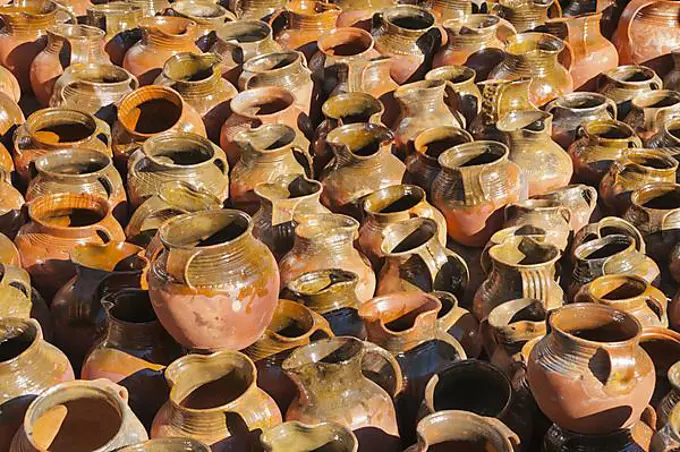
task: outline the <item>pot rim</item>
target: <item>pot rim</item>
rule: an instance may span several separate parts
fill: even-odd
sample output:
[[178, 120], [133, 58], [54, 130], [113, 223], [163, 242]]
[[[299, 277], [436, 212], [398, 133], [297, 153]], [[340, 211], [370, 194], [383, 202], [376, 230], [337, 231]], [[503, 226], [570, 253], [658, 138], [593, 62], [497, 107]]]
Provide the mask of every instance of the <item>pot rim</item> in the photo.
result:
[[[637, 208], [649, 211], [669, 212], [680, 209], [680, 184], [668, 182], [656, 182], [658, 183], [649, 184], [635, 190], [631, 195], [631, 204]], [[649, 207], [642, 204], [669, 193], [677, 193], [679, 196], [679, 201], [676, 207], [663, 208], [655, 207]]]
[[[195, 218], [200, 216], [207, 217], [222, 217], [231, 219], [230, 223], [237, 221], [243, 223], [243, 230], [234, 237], [211, 245], [201, 246], [197, 249], [207, 251], [216, 250], [226, 246], [230, 246], [243, 240], [252, 235], [253, 223], [251, 218], [247, 213], [234, 209], [220, 209], [218, 210], [207, 210], [182, 214], [170, 219], [161, 225], [158, 231], [160, 239], [163, 244], [166, 248], [175, 248], [185, 250], [192, 250], [196, 248], [194, 241], [189, 242], [186, 238], [178, 240], [174, 240], [171, 235], [175, 228], [180, 227], [177, 225], [186, 222], [190, 222]], [[224, 226], [214, 232], [219, 232]]]

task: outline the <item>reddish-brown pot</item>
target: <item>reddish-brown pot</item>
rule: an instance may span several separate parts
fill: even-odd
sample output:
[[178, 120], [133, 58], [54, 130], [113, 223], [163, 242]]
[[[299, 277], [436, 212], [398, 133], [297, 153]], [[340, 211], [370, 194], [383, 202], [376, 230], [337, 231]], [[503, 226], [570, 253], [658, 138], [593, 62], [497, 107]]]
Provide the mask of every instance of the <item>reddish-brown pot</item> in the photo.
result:
[[337, 20], [337, 27], [347, 27], [358, 28], [370, 31], [372, 26], [372, 19], [374, 14], [379, 11], [397, 5], [397, 0], [334, 0], [333, 3], [338, 5], [343, 10]]
[[88, 25], [101, 28], [105, 31], [105, 50], [109, 56], [113, 64], [121, 66], [126, 52], [140, 39], [141, 31], [138, 27], [139, 22], [142, 18], [143, 12], [140, 7], [129, 2], [114, 2], [94, 5], [88, 8], [85, 21]]
[[[280, 12], [275, 13], [269, 21], [274, 31], [276, 41], [285, 49], [298, 50], [304, 53], [307, 59], [311, 58], [318, 49], [316, 42], [323, 33], [335, 27], [337, 19], [342, 11], [340, 7], [334, 4], [320, 1], [298, 0], [290, 0]], [[279, 25], [280, 21], [284, 23]]]
[[639, 93], [661, 89], [663, 85], [660, 77], [650, 68], [643, 66], [623, 65], [603, 73], [599, 81], [597, 91], [615, 102], [617, 106], [617, 119], [622, 120], [626, 117], [630, 109], [630, 101]]

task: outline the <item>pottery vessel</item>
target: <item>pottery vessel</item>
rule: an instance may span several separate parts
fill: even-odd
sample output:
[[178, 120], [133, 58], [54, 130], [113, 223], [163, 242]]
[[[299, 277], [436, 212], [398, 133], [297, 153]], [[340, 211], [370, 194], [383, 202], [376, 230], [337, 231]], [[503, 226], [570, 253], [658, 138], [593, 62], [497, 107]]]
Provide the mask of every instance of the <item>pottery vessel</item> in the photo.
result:
[[655, 431], [653, 411], [649, 405], [642, 419], [628, 428], [618, 430], [612, 433], [600, 435], [589, 435], [576, 433], [565, 430], [554, 424], [550, 428], [546, 434], [543, 443], [543, 451], [548, 452], [557, 452], [566, 450], [578, 452], [592, 450], [626, 452], [635, 452], [643, 450], [649, 450], [650, 444]]
[[20, 267], [21, 265], [20, 260], [20, 256], [18, 251], [12, 240], [4, 234], [0, 234], [0, 262], [4, 265], [10, 265]]
[[533, 31], [546, 24], [550, 17], [560, 17], [559, 3], [553, 0], [542, 1], [530, 0], [500, 0], [492, 5], [491, 10], [496, 12], [499, 16], [505, 19], [513, 25], [518, 33], [523, 33]]
[[350, 429], [336, 422], [325, 422], [315, 425], [306, 425], [296, 421], [290, 421], [269, 429], [261, 436], [260, 440], [266, 452], [304, 452], [324, 447], [336, 452], [358, 452], [358, 440]]
[[512, 226], [503, 228], [494, 233], [482, 250], [480, 257], [480, 266], [484, 273], [484, 278], [489, 274], [492, 268], [492, 261], [488, 251], [494, 246], [502, 243], [509, 239], [516, 237], [528, 237], [538, 242], [542, 243], [546, 241], [546, 237], [548, 233], [545, 229], [529, 224], [525, 224], [520, 226]]
[[228, 0], [227, 2], [231, 11], [235, 12], [239, 19], [264, 19], [271, 15], [278, 10], [285, 6], [286, 1], [282, 0]]
[[477, 116], [481, 107], [481, 93], [475, 82], [476, 74], [474, 70], [464, 66], [447, 65], [430, 70], [425, 76], [425, 80], [442, 80], [447, 82], [445, 97], [445, 102], [453, 114], [458, 118], [458, 113], [462, 114], [466, 124], [470, 124], [473, 119]]
[[576, 233], [589, 223], [591, 217], [597, 206], [598, 194], [597, 190], [592, 187], [580, 184], [572, 184], [535, 197], [535, 199], [541, 199], [549, 201], [556, 202], [570, 210], [570, 220], [569, 222], [571, 230]]
[[670, 383], [670, 390], [663, 398], [659, 404], [656, 411], [657, 415], [657, 426], [661, 429], [671, 420], [672, 412], [675, 407], [680, 401], [680, 375], [678, 374], [680, 371], [680, 365], [673, 364], [668, 370], [667, 375], [668, 382]]
[[389, 8], [397, 5], [397, 1], [393, 0], [333, 0], [333, 3], [339, 5], [342, 11], [338, 18], [336, 23], [338, 27], [347, 27], [358, 28], [371, 31], [372, 23], [372, 19], [375, 13], [381, 10]]
[[545, 111], [553, 115], [552, 126], [552, 139], [566, 150], [577, 138], [577, 129], [591, 121], [599, 120], [616, 119], [617, 115], [617, 106], [615, 102], [601, 94], [588, 92], [574, 92], [557, 98], [545, 106]]
[[204, 47], [203, 44], [209, 44], [213, 39], [209, 35], [213, 34], [218, 30], [226, 23], [237, 20], [236, 15], [217, 3], [207, 2], [200, 0], [182, 0], [171, 3], [169, 8], [164, 11], [164, 15], [183, 17], [194, 21], [197, 25], [197, 43], [200, 47]]
[[680, 86], [680, 74], [678, 70], [680, 69], [680, 53], [679, 49], [673, 49], [671, 53], [674, 65], [673, 69], [664, 77], [663, 82], [663, 86], [667, 89], [673, 90], [677, 91]]
[[309, 61], [318, 49], [316, 43], [323, 33], [335, 27], [338, 17], [343, 10], [337, 5], [321, 1], [289, 0], [282, 9], [273, 14], [269, 22], [274, 30], [275, 39], [284, 49], [301, 51]]
[[159, 15], [166, 9], [170, 6], [169, 0], [125, 0], [125, 2], [137, 7], [141, 8], [144, 17], [151, 17]]
[[624, 121], [632, 127], [640, 138], [645, 142], [660, 131], [664, 123], [670, 119], [680, 116], [680, 93], [664, 89], [654, 91], [639, 93], [632, 99], [630, 111]]
[[676, 154], [673, 148], [677, 147], [680, 142], [680, 118], [673, 117], [660, 123], [660, 130], [654, 135], [646, 141], [645, 145], [650, 148], [672, 148], [670, 149], [662, 149], [661, 152], [672, 157], [675, 159]]
[[12, 185], [10, 173], [0, 168], [0, 233], [12, 238], [16, 236], [19, 230], [26, 221], [25, 213], [23, 208], [25, 204], [24, 198], [18, 190]]
[[53, 341], [53, 325], [50, 311], [44, 299], [32, 288], [29, 274], [19, 266], [2, 263], [0, 266], [0, 317], [5, 318], [28, 319], [32, 318], [38, 321], [43, 332], [45, 339], [51, 342]]
[[17, 79], [7, 68], [0, 66], [0, 92], [1, 92], [13, 100], [13, 101], [18, 103], [21, 98], [21, 90]]
[[604, 72], [599, 81], [597, 91], [612, 100], [617, 104], [617, 119], [623, 120], [627, 116], [630, 109], [630, 101], [638, 94], [644, 92], [662, 89], [663, 84], [661, 78], [651, 69], [644, 66], [624, 65]]
[[13, 149], [13, 136], [15, 129], [25, 122], [24, 114], [18, 104], [9, 96], [0, 92], [0, 167], [9, 172], [14, 171], [15, 167], [11, 154], [8, 149]]
[[516, 227], [527, 226], [536, 227], [542, 229], [546, 232], [544, 241], [554, 245], [563, 253], [567, 248], [571, 234], [571, 228], [570, 224], [571, 216], [571, 211], [565, 206], [555, 201], [543, 199], [529, 199], [508, 205], [505, 209], [505, 220], [504, 227]]
[[210, 448], [203, 442], [194, 439], [186, 438], [162, 438], [160, 439], [154, 439], [119, 449], [116, 452], [210, 452]]
[[95, 27], [99, 27], [105, 32], [104, 41], [104, 48], [110, 59], [113, 64], [118, 66], [122, 65], [125, 54], [141, 37], [141, 30], [137, 27], [143, 16], [143, 11], [141, 7], [128, 2], [122, 3], [114, 2], [110, 3], [99, 4], [90, 6], [87, 10], [87, 15], [85, 19], [86, 24]]
[[440, 329], [446, 332], [457, 340], [463, 348], [468, 358], [478, 358], [482, 350], [482, 339], [479, 333], [479, 323], [476, 318], [470, 311], [463, 307], [454, 294], [444, 291], [434, 291], [429, 293], [436, 297], [442, 305], [441, 309], [438, 313], [438, 325]]
[[[669, 372], [671, 367], [677, 362], [680, 355], [680, 334], [675, 331], [668, 328], [650, 328], [643, 329], [641, 340], [641, 347], [647, 352], [654, 363], [656, 378], [656, 383], [650, 404], [657, 408], [657, 413], [660, 418], [664, 416], [659, 410], [663, 398], [672, 391], [672, 383], [669, 378]], [[671, 325], [673, 325], [672, 313], [669, 309], [669, 314]], [[657, 422], [657, 430], [663, 426], [661, 422]], [[670, 304], [672, 309], [673, 303]]]
[[680, 444], [680, 429], [678, 426], [680, 423], [680, 409], [677, 404], [669, 413], [667, 422], [663, 427], [658, 430], [652, 439], [650, 450], [652, 452], [670, 452], [676, 449]]

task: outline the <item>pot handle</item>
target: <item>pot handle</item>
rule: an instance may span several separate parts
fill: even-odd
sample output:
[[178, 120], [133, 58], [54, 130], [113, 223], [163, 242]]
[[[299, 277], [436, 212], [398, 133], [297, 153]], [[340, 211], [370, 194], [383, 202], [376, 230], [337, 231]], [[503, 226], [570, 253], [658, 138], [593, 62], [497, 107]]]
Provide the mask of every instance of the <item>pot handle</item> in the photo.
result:
[[105, 227], [99, 224], [97, 224], [93, 226], [93, 227], [100, 238], [102, 238], [102, 241], [104, 244], [109, 243], [115, 240], [113, 236], [109, 230]]
[[643, 411], [640, 420], [655, 431], [657, 430], [657, 414], [655, 410], [651, 405], [647, 405]]
[[[386, 350], [368, 341], [363, 341], [365, 352], [362, 364], [362, 369], [365, 376], [380, 386], [394, 399], [403, 390], [403, 376], [399, 364], [392, 354]], [[384, 367], [385, 362], [391, 369], [392, 376], [389, 378], [383, 376], [381, 371]], [[377, 360], [384, 362], [382, 366], [368, 361], [374, 361], [370, 358], [377, 358]]]
[[608, 348], [600, 347], [591, 359], [590, 372], [603, 384], [605, 393], [616, 394], [627, 393], [630, 389], [632, 385], [636, 384], [635, 377], [635, 372], [636, 364], [631, 347], [610, 347]]
[[216, 151], [215, 157], [213, 161], [214, 165], [221, 171], [224, 176], [228, 176], [229, 170], [229, 165], [227, 159], [224, 157], [222, 152], [219, 153], [222, 155], [218, 155]]
[[610, 114], [610, 115], [612, 119], [616, 119], [618, 112], [618, 108], [616, 102], [615, 102], [611, 99], [609, 97], [605, 96], [605, 100], [606, 108]]
[[505, 43], [509, 37], [517, 34], [516, 28], [507, 20], [499, 16], [499, 20], [498, 25], [496, 31], [496, 36], [501, 42]]
[[612, 40], [616, 46], [620, 53], [620, 64], [636, 64], [632, 59], [632, 55], [630, 49], [631, 43], [631, 30], [635, 17], [645, 8], [659, 0], [631, 0], [625, 8], [621, 16]]
[[179, 282], [188, 286], [192, 290], [196, 290], [196, 287], [191, 283], [188, 272], [190, 266], [192, 261], [199, 253], [199, 251], [194, 249], [189, 249], [185, 250], [176, 248], [171, 248], [167, 250], [166, 271], [172, 278]]
[[488, 417], [484, 417], [484, 420], [490, 424], [496, 429], [500, 431], [508, 440], [513, 446], [513, 450], [520, 450], [521, 443], [520, 439], [517, 434], [508, 427], [503, 422], [496, 418]]
[[647, 291], [645, 298], [646, 302], [658, 318], [660, 322], [667, 318], [668, 301], [664, 293], [650, 285]]
[[56, 1], [54, 2], [56, 5], [56, 9], [65, 14], [68, 15], [69, 19], [68, 20], [73, 24], [78, 24], [78, 20], [76, 15], [70, 11], [63, 5]]
[[273, 35], [276, 36], [284, 30], [288, 26], [289, 22], [289, 18], [286, 10], [282, 8], [276, 10], [269, 18], [266, 22], [271, 27]]
[[582, 196], [586, 201], [590, 208], [594, 209], [597, 205], [598, 193], [597, 189], [591, 186], [583, 185], [583, 192]]
[[112, 138], [111, 129], [109, 125], [104, 121], [100, 119], [95, 117], [96, 128], [95, 131], [95, 136], [103, 143], [109, 148], [111, 147], [112, 143]]
[[91, 382], [91, 383], [112, 394], [116, 397], [121, 398], [127, 405], [129, 396], [128, 389], [121, 385], [119, 385], [106, 378], [99, 378]]
[[4, 264], [0, 264], [3, 270], [3, 275], [0, 281], [0, 286], [4, 286], [15, 287], [26, 295], [27, 298], [31, 299], [32, 293], [30, 281], [30, 278], [27, 272], [21, 268]]

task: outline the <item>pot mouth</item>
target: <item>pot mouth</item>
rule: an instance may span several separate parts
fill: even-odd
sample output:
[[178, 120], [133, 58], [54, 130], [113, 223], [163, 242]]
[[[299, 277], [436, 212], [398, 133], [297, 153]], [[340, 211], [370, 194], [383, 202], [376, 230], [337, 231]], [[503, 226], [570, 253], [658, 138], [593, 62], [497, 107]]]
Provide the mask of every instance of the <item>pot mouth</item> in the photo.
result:
[[552, 115], [549, 113], [538, 111], [518, 111], [509, 113], [500, 119], [497, 124], [497, 128], [502, 132], [513, 132], [521, 130], [536, 133], [544, 132], [549, 127], [548, 122], [552, 119]]
[[621, 82], [636, 84], [643, 84], [651, 81], [657, 77], [656, 73], [650, 68], [644, 66], [628, 65], [620, 66], [607, 71], [603, 74], [612, 79]]
[[134, 76], [126, 70], [120, 67], [111, 64], [99, 63], [89, 63], [85, 64], [77, 63], [70, 66], [66, 69], [71, 71], [72, 73], [76, 73], [78, 82], [83, 82], [93, 84], [107, 84], [130, 83], [131, 80], [137, 80]]
[[630, 301], [639, 297], [645, 293], [648, 287], [648, 283], [639, 276], [625, 275], [605, 275], [597, 278], [589, 284], [589, 291], [595, 298], [610, 301]]
[[375, 215], [382, 215], [399, 214], [408, 211], [424, 201], [426, 196], [424, 190], [418, 186], [402, 184], [383, 188], [373, 192], [364, 199], [364, 209], [367, 213]]
[[463, 129], [451, 126], [440, 126], [423, 130], [416, 137], [414, 141], [414, 147], [417, 153], [426, 159], [437, 164], [438, 157], [447, 150], [459, 145], [472, 142], [473, 138], [468, 132]]
[[329, 231], [351, 233], [355, 235], [359, 227], [359, 222], [355, 219], [347, 215], [328, 213], [326, 214], [319, 214], [305, 215], [303, 221], [296, 226], [295, 231], [296, 236], [311, 240], [313, 240], [317, 237], [326, 235]]
[[509, 36], [505, 51], [513, 55], [520, 56], [535, 52], [557, 54], [563, 50], [564, 44], [562, 40], [552, 35], [544, 33], [528, 32]]
[[501, 243], [493, 246], [489, 249], [489, 255], [494, 261], [509, 266], [525, 268], [539, 267], [558, 260], [560, 256], [560, 252], [558, 248], [551, 244], [537, 241], [530, 237], [524, 236], [517, 236], [513, 237], [509, 237]]
[[217, 33], [220, 38], [226, 41], [235, 41], [239, 43], [255, 43], [267, 38], [272, 34], [272, 30], [270, 26], [264, 22], [259, 20], [239, 20], [237, 21], [229, 22], [219, 29]]
[[550, 327], [554, 330], [578, 342], [590, 344], [591, 346], [598, 347], [602, 344], [623, 345], [637, 338], [642, 330], [640, 323], [631, 315], [608, 306], [594, 303], [574, 303], [562, 307], [552, 312], [548, 320]]
[[162, 225], [159, 230], [160, 239], [166, 247], [172, 248], [208, 250], [215, 249], [229, 245], [248, 236], [252, 229], [252, 222], [250, 216], [241, 211], [228, 209], [210, 210], [183, 214], [169, 220]]
[[240, 132], [234, 137], [234, 142], [248, 145], [258, 152], [267, 153], [277, 153], [291, 146], [295, 141], [297, 134], [295, 130], [288, 126], [283, 124], [265, 124], [257, 128]]
[[109, 315], [119, 323], [130, 325], [146, 325], [158, 323], [158, 319], [151, 303], [149, 296], [148, 291], [139, 289], [125, 289], [105, 296], [102, 300], [102, 304], [107, 310]]
[[188, 18], [169, 16], [154, 16], [152, 17], [146, 17], [139, 21], [140, 28], [147, 30], [152, 29], [167, 36], [173, 36], [177, 37], [189, 35], [193, 33], [196, 27], [196, 22]]
[[276, 444], [276, 450], [299, 451], [335, 450], [352, 452], [357, 450], [358, 442], [354, 433], [343, 425], [333, 422], [324, 422], [313, 425], [306, 425], [296, 421], [288, 421], [269, 429], [261, 435], [260, 441], [270, 450], [274, 450]]
[[161, 166], [175, 169], [188, 168], [195, 168], [213, 160], [215, 157], [215, 149], [210, 141], [198, 135], [187, 133], [180, 133], [166, 132], [154, 136], [145, 141], [142, 147], [142, 151], [148, 159]]
[[500, 22], [500, 18], [497, 16], [489, 14], [471, 14], [463, 17], [448, 19], [443, 23], [443, 27], [448, 30], [450, 29], [462, 34], [477, 33], [475, 30], [481, 30], [495, 28]]
[[30, 349], [33, 349], [42, 338], [42, 333], [37, 321], [31, 319], [27, 320], [18, 318], [6, 317], [0, 319], [0, 364], [5, 365], [9, 365], [28, 353]]
[[605, 260], [630, 248], [634, 243], [634, 239], [626, 235], [618, 234], [611, 234], [603, 237], [588, 241], [578, 246], [574, 251], [574, 255], [577, 260]]
[[506, 145], [499, 142], [487, 140], [481, 140], [472, 142], [460, 144], [449, 149], [441, 153], [438, 158], [438, 162], [442, 168], [458, 169], [469, 168], [480, 168], [486, 165], [493, 164], [507, 159], [509, 155], [509, 149]]
[[[675, 390], [680, 390], [680, 362], [677, 362], [669, 368], [667, 373], [667, 377], [669, 381]], [[680, 422], [675, 426], [676, 430], [680, 426]]]
[[385, 255], [396, 256], [410, 255], [416, 250], [422, 247], [437, 237], [437, 224], [432, 219], [419, 217], [409, 219], [397, 222], [390, 225], [383, 231], [382, 236], [381, 250]]
[[219, 4], [192, 0], [180, 0], [173, 3], [171, 9], [177, 12], [188, 17], [192, 17], [209, 19], [225, 17], [229, 15], [227, 10]]
[[680, 93], [670, 90], [654, 90], [652, 91], [645, 91], [638, 94], [632, 99], [632, 105], [639, 108], [662, 108], [677, 105], [680, 101]]
[[112, 165], [112, 161], [109, 156], [100, 152], [88, 149], [80, 148], [72, 148], [53, 151], [36, 159], [34, 163], [36, 169], [38, 173], [43, 173], [58, 177], [81, 178], [87, 178], [100, 172]]
[[527, 210], [538, 212], [542, 212], [553, 211], [564, 206], [559, 202], [551, 199], [535, 198], [531, 198], [514, 203], [509, 205], [521, 208]]
[[392, 335], [407, 335], [416, 327], [420, 317], [432, 312], [440, 312], [442, 303], [435, 296], [425, 293], [407, 292], [400, 292], [376, 297], [362, 304], [359, 310], [359, 314], [366, 323], [378, 322]]
[[258, 183], [254, 189], [255, 194], [262, 198], [273, 200], [294, 199], [308, 197], [321, 193], [323, 187], [321, 183], [315, 180], [308, 179], [302, 175], [295, 175], [293, 176], [288, 175], [281, 176], [271, 183]]
[[520, 323], [537, 324], [543, 328], [543, 334], [545, 331], [545, 322], [548, 316], [548, 312], [545, 307], [542, 301], [531, 298], [521, 298], [508, 301], [498, 306], [491, 311], [487, 319], [490, 326], [494, 329], [498, 329], [505, 328], [514, 323]]
[[394, 26], [407, 32], [423, 32], [435, 25], [435, 17], [426, 9], [418, 6], [410, 5], [399, 5], [385, 10], [382, 12], [384, 19]]
[[49, 228], [84, 230], [104, 220], [111, 210], [107, 200], [101, 197], [87, 194], [60, 193], [40, 196], [29, 203], [28, 212], [31, 219], [35, 222]]
[[93, 116], [87, 113], [76, 110], [63, 108], [47, 108], [36, 112], [29, 117], [25, 124], [27, 130], [34, 140], [41, 144], [48, 146], [74, 146], [79, 144], [83, 144], [93, 136], [97, 130], [98, 126]]
[[464, 66], [452, 65], [446, 65], [448, 66], [443, 66], [430, 70], [425, 76], [425, 80], [442, 80], [452, 84], [456, 85], [472, 81], [476, 78], [476, 70]]
[[138, 136], [149, 137], [168, 130], [176, 126], [183, 114], [184, 106], [181, 96], [174, 90], [168, 87], [156, 85], [150, 85], [139, 88], [125, 96], [121, 101], [118, 108], [118, 120], [127, 131]]
[[318, 340], [304, 346], [296, 349], [291, 354], [282, 364], [282, 369], [286, 372], [295, 373], [295, 369], [305, 366], [319, 364], [326, 366], [343, 367], [347, 365], [358, 356], [362, 355], [364, 346], [362, 341], [350, 336], [340, 336], [338, 337]]
[[478, 415], [467, 411], [447, 410], [445, 411], [438, 411], [423, 418], [417, 425], [418, 444], [432, 449], [439, 445], [444, 446], [446, 451], [449, 444], [464, 443], [481, 444], [479, 451], [492, 450], [512, 450], [514, 441], [508, 440], [508, 435], [504, 430], [500, 430], [497, 425], [490, 423], [487, 417]]
[[267, 331], [277, 337], [284, 342], [294, 342], [311, 335], [315, 323], [311, 311], [302, 304], [290, 300], [280, 299], [271, 322], [267, 327]]
[[598, 139], [613, 140], [627, 140], [636, 136], [634, 130], [626, 123], [616, 120], [597, 120], [586, 123], [584, 127], [586, 134], [600, 138]]
[[369, 94], [353, 92], [354, 93], [345, 93], [334, 96], [330, 98], [323, 103], [322, 110], [323, 115], [328, 118], [338, 120], [344, 124], [365, 123], [369, 122], [374, 115], [381, 114], [384, 110], [383, 103]]
[[680, 118], [672, 118], [666, 121], [665, 121], [662, 127], [666, 132], [670, 136], [676, 141], [680, 141]]
[[201, 189], [196, 188], [195, 186], [187, 182], [179, 180], [166, 181], [160, 186], [158, 196], [162, 200], [171, 206], [174, 206], [185, 212], [192, 212], [198, 210], [207, 210], [212, 209], [219, 210], [223, 203], [213, 194]]
[[53, 15], [58, 8], [56, 2], [49, 0], [23, 0], [20, 2], [14, 2], [10, 4], [0, 6], [0, 14], [23, 15], [42, 17]]
[[439, 319], [443, 318], [456, 307], [458, 306], [459, 302], [455, 295], [449, 292], [445, 291], [433, 291], [429, 293], [429, 294], [435, 297], [439, 300], [441, 304], [441, 308], [438, 313], [437, 317]]
[[598, 93], [582, 92], [573, 92], [561, 96], [555, 100], [555, 105], [572, 110], [585, 111], [592, 110], [607, 104], [607, 96]]
[[418, 81], [414, 82], [405, 84], [397, 88], [394, 92], [394, 96], [398, 98], [402, 98], [410, 93], [414, 91], [435, 90], [440, 90], [443, 92], [446, 88], [447, 81], [443, 80], [439, 80], [425, 79]]
[[157, 451], [170, 452], [210, 452], [210, 449], [203, 442], [189, 438], [178, 438], [159, 438], [153, 439], [137, 444], [127, 446], [117, 450], [117, 452], [153, 452]]
[[373, 157], [386, 147], [391, 144], [394, 138], [393, 132], [385, 126], [379, 124], [365, 123], [357, 123], [344, 125], [333, 130], [327, 135], [327, 142], [333, 145], [344, 146], [350, 151], [353, 157], [360, 159], [369, 159]]
[[144, 249], [127, 242], [112, 241], [103, 245], [97, 244], [85, 244], [75, 246], [69, 253], [70, 257], [74, 263], [82, 267], [109, 272], [119, 272], [134, 273], [142, 271], [148, 267], [149, 262], [144, 256]]
[[295, 95], [287, 89], [280, 87], [261, 87], [259, 88], [252, 88], [238, 94], [232, 99], [231, 106], [232, 110], [236, 113], [251, 119], [262, 117], [276, 116], [293, 107], [295, 100]]
[[631, 162], [649, 169], [650, 170], [665, 171], [676, 171], [678, 167], [678, 161], [659, 150], [655, 149], [633, 148], [627, 152], [626, 158]]
[[97, 27], [87, 25], [75, 24], [77, 25], [69, 24], [55, 24], [47, 28], [49, 33], [65, 38], [84, 40], [93, 39], [102, 39], [105, 35], [105, 31]]
[[110, 15], [124, 16], [129, 14], [133, 14], [141, 18], [142, 12], [141, 7], [132, 4], [128, 2], [111, 2], [113, 3], [108, 3], [92, 5], [87, 8], [88, 16], [99, 15], [105, 16]]
[[180, 81], [184, 83], [200, 83], [211, 78], [215, 75], [215, 68], [220, 62], [221, 58], [212, 54], [207, 54], [199, 55], [189, 52], [181, 52], [170, 57], [165, 63], [163, 69], [163, 75], [169, 79], [175, 81]]
[[243, 64], [243, 72], [260, 73], [264, 72], [269, 73], [277, 73], [286, 71], [290, 67], [295, 64], [304, 64], [303, 55], [297, 51], [290, 50], [286, 51], [283, 51], [268, 53], [252, 58]]
[[326, 55], [338, 57], [351, 57], [361, 55], [373, 49], [374, 45], [373, 35], [362, 29], [351, 27], [341, 27], [332, 29], [322, 35], [318, 40], [317, 44], [320, 51]]
[[337, 268], [330, 269], [319, 270], [304, 273], [287, 284], [288, 289], [297, 294], [308, 296], [319, 295], [329, 291], [335, 286], [341, 284], [358, 283], [358, 275], [353, 272], [347, 271]]
[[658, 183], [645, 186], [634, 191], [631, 196], [631, 203], [635, 206], [650, 210], [673, 211], [680, 208], [680, 184], [664, 183]]

